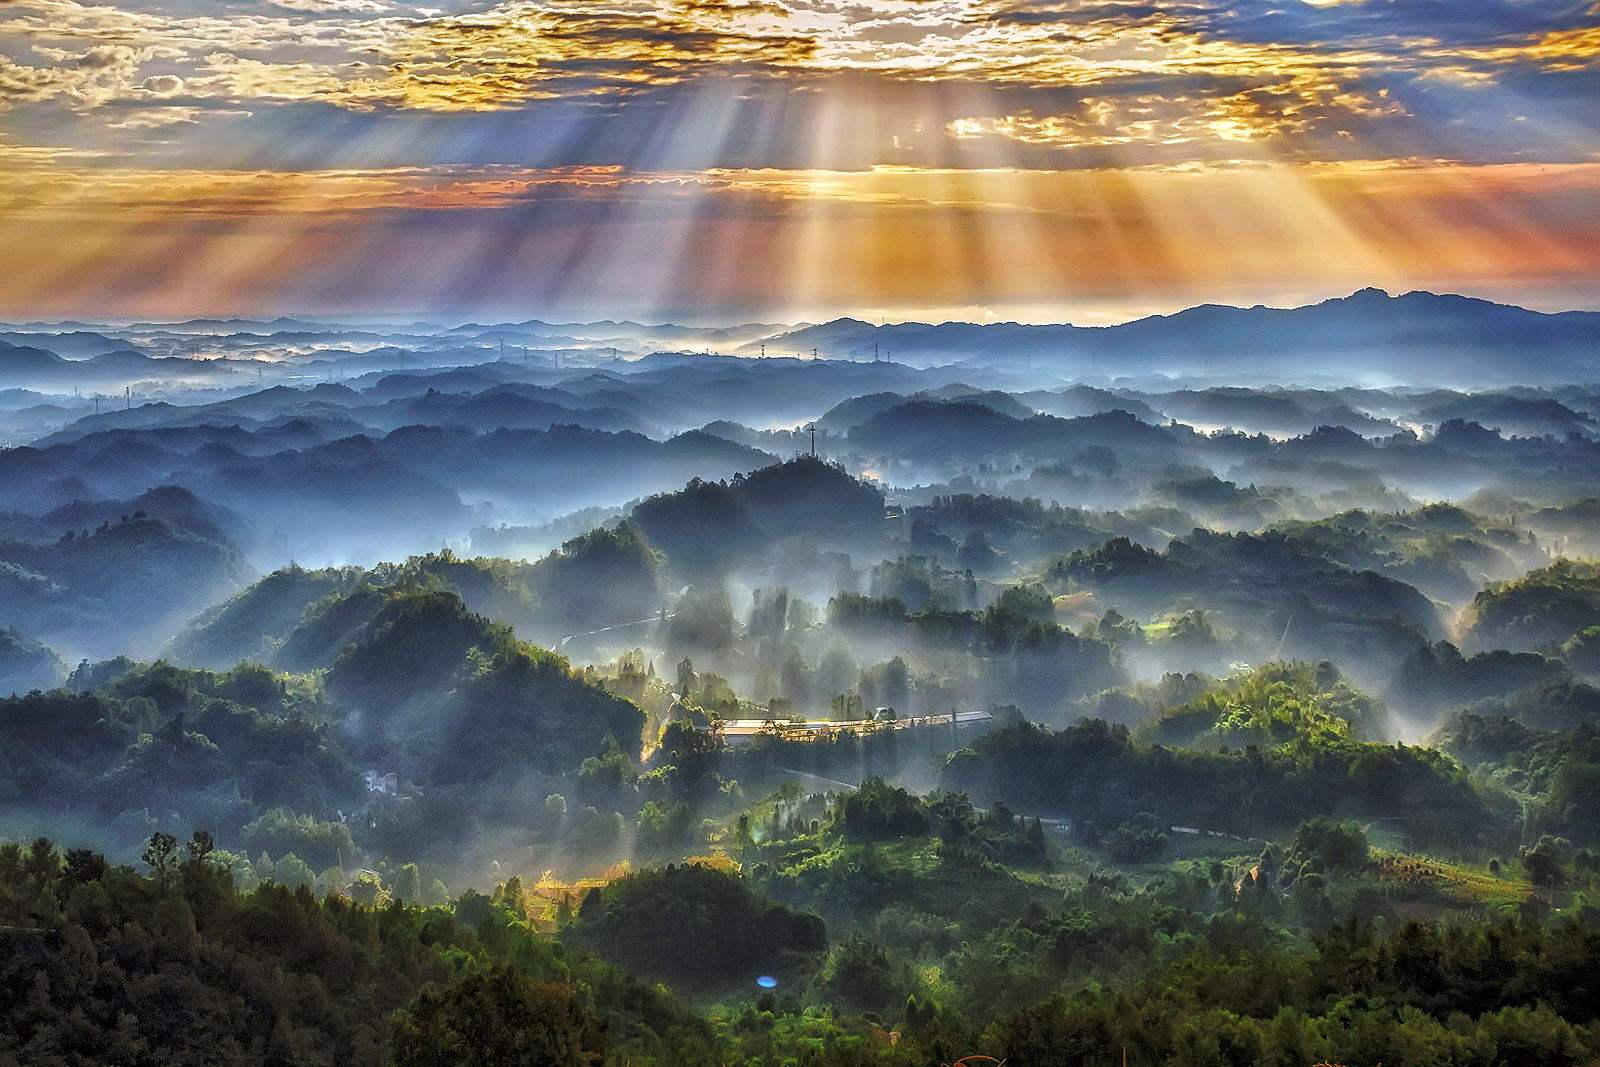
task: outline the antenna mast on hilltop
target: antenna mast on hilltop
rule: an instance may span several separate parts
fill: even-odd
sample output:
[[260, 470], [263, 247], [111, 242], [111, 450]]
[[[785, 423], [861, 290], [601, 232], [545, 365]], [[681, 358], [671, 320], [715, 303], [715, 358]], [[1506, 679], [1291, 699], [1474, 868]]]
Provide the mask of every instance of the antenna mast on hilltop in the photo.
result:
[[806, 428], [810, 435], [810, 456], [815, 459], [816, 453], [815, 439], [817, 430], [816, 424], [811, 422]]

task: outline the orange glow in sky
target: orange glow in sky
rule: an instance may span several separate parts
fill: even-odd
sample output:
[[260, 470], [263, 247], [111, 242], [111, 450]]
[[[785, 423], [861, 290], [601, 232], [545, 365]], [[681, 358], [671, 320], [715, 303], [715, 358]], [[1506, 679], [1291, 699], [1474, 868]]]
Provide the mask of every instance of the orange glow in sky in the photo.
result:
[[1206, 301], [1294, 303], [1370, 285], [1468, 292], [1544, 308], [1600, 306], [1600, 10], [1591, 3], [1396, 0], [1316, 4], [1201, 0], [586, 0], [414, 7], [387, 0], [120, 0], [8, 0], [0, 5], [0, 245], [20, 268], [0, 272], [0, 315], [160, 315], [355, 310], [699, 318], [816, 318], [842, 313], [1099, 322]]

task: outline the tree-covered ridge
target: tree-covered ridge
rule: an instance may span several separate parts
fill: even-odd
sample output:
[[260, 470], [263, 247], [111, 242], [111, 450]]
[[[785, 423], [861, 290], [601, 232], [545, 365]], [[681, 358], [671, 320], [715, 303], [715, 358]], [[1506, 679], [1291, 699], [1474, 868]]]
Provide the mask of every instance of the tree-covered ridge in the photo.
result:
[[1515, 580], [1491, 585], [1475, 597], [1463, 620], [1463, 636], [1469, 648], [1533, 649], [1546, 642], [1559, 644], [1600, 623], [1600, 563], [1561, 559]]
[[354, 711], [375, 713], [385, 729], [396, 716], [404, 716], [413, 709], [426, 714], [433, 707], [430, 699], [448, 688], [473, 649], [484, 655], [497, 646], [515, 640], [510, 628], [470, 612], [459, 597], [450, 592], [405, 590], [392, 593], [376, 605], [376, 610], [333, 655], [326, 680], [330, 694]]
[[934, 604], [913, 613], [898, 598], [845, 593], [832, 598], [827, 605], [827, 621], [845, 635], [861, 640], [938, 651], [962, 652], [984, 659], [989, 689], [1008, 692], [1014, 699], [1044, 710], [1115, 683], [1120, 679], [1110, 643], [1082, 636], [1048, 617], [1052, 610], [1048, 598], [1013, 588], [1002, 593], [995, 603], [981, 610], [966, 610]]
[[[1035, 497], [984, 493], [939, 494], [909, 510], [912, 548], [953, 561], [962, 542], [976, 532], [1008, 558], [1030, 567], [1080, 551], [1091, 575], [1110, 577], [1113, 554], [1122, 553], [1124, 566], [1139, 564], [1130, 547], [1141, 546], [1158, 555], [1173, 539], [1185, 539], [1197, 527], [1223, 528], [1288, 545], [1306, 561], [1358, 571], [1370, 570], [1415, 586], [1431, 597], [1450, 603], [1468, 602], [1486, 580], [1505, 579], [1546, 562], [1545, 549], [1538, 536], [1514, 516], [1476, 513], [1454, 505], [1434, 504], [1412, 510], [1387, 512], [1357, 508], [1324, 515], [1286, 489], [1244, 489], [1213, 475], [1176, 471], [1152, 487], [1150, 505], [1108, 512], [1048, 503]], [[1049, 480], [1042, 467], [1012, 491]], [[1121, 537], [1129, 540], [1106, 553], [1100, 551], [1105, 542]], [[1285, 506], [1304, 514], [1281, 519]]]
[[360, 795], [360, 784], [347, 751], [335, 734], [331, 712], [314, 679], [279, 674], [246, 664], [227, 672], [186, 671], [160, 662], [142, 667], [130, 663], [113, 678], [86, 692], [37, 692], [0, 701], [0, 764], [5, 770], [1, 787], [13, 803], [46, 804], [115, 817], [141, 810], [180, 811], [207, 815], [215, 824], [237, 827], [265, 808], [283, 804], [324, 814]]
[[1545, 562], [1544, 548], [1533, 530], [1516, 524], [1514, 517], [1484, 515], [1456, 505], [1439, 503], [1404, 512], [1386, 513], [1355, 509], [1320, 518], [1278, 523], [1272, 528], [1303, 549], [1353, 569], [1372, 569], [1406, 582], [1441, 601], [1460, 603], [1470, 600], [1486, 581], [1506, 578]]
[[1547, 834], [1586, 846], [1600, 845], [1600, 831], [1590, 813], [1600, 801], [1600, 726], [1588, 722], [1566, 733], [1531, 726], [1510, 717], [1490, 717], [1468, 709], [1443, 725], [1429, 741], [1470, 767], [1490, 785], [1510, 791], [1522, 800], [1525, 810], [1523, 840], [1534, 841]]
[[1386, 713], [1380, 704], [1350, 685], [1329, 663], [1314, 666], [1305, 664], [1272, 664], [1229, 679], [1198, 697], [1166, 712], [1147, 729], [1151, 738], [1164, 745], [1204, 749], [1255, 747], [1266, 749], [1286, 745], [1297, 739], [1334, 743], [1346, 740], [1380, 741], [1390, 732]]
[[942, 781], [981, 798], [999, 798], [1051, 814], [1113, 826], [1146, 811], [1168, 823], [1243, 834], [1269, 833], [1318, 814], [1392, 820], [1416, 843], [1460, 843], [1495, 838], [1509, 831], [1514, 813], [1504, 804], [1478, 794], [1459, 765], [1433, 749], [1363, 742], [1325, 730], [1289, 737], [1273, 747], [1208, 752], [1139, 743], [1127, 729], [1092, 720], [1058, 731], [1026, 724], [997, 730], [950, 756]]
[[461, 558], [448, 549], [370, 568], [346, 567], [307, 570], [293, 565], [271, 573], [232, 598], [200, 614], [168, 647], [169, 658], [187, 665], [221, 667], [246, 659], [300, 671], [330, 664], [393, 596], [443, 592], [457, 597], [471, 612], [525, 631], [550, 634], [637, 618], [661, 609], [663, 560], [633, 524], [623, 523], [615, 527], [595, 529], [565, 542], [561, 548], [531, 563], [495, 558]]
[[[421, 819], [471, 822], [494, 797], [453, 796], [452, 788], [504, 776], [548, 775], [553, 789], [572, 791], [579, 765], [615, 737], [638, 738], [645, 718], [638, 707], [575, 673], [563, 658], [516, 640], [510, 630], [470, 613], [453, 593], [391, 592], [325, 671], [297, 676], [246, 663], [224, 673], [126, 661], [83, 667], [72, 677], [76, 687], [0, 700], [0, 795], [5, 801], [101, 816], [108, 843], [127, 844], [174, 811], [206, 819], [232, 848], [255, 819], [280, 809], [339, 824], [361, 809], [368, 815], [352, 821], [363, 848], [386, 854]], [[358, 771], [377, 767], [432, 798], [409, 805], [390, 794], [374, 794]]]
[[539, 617], [544, 624], [566, 627], [598, 626], [631, 621], [658, 611], [663, 605], [665, 557], [655, 549], [636, 523], [627, 520], [610, 527], [599, 527], [570, 539], [529, 568], [529, 587], [538, 599]]
[[174, 505], [173, 496], [156, 491], [139, 499], [153, 510], [133, 506], [81, 529], [68, 529], [54, 540], [8, 540], [0, 536], [0, 603], [8, 606], [6, 622], [55, 647], [111, 653], [153, 649], [162, 634], [170, 633], [208, 605], [235, 592], [255, 575], [239, 547], [211, 524], [185, 522], [182, 501]]
[[864, 527], [871, 534], [884, 518], [882, 490], [849, 474], [841, 467], [811, 456], [803, 456], [715, 483], [695, 477], [680, 491], [657, 494], [637, 503], [629, 514], [654, 546], [662, 550], [680, 574], [699, 577], [746, 561], [784, 539], [799, 534]]
[[1515, 652], [1499, 649], [1464, 656], [1456, 646], [1447, 642], [1421, 645], [1401, 660], [1384, 686], [1385, 699], [1398, 710], [1423, 713], [1429, 715], [1476, 700], [1494, 698], [1564, 680], [1569, 670], [1560, 660], [1531, 652]]
[[670, 977], [692, 988], [737, 983], [747, 985], [764, 972], [778, 975], [786, 982], [814, 971], [828, 944], [826, 928], [819, 916], [791, 909], [755, 893], [737, 874], [699, 861], [631, 873], [602, 889], [593, 889], [580, 905], [569, 937], [637, 973]]
[[533, 768], [550, 773], [568, 772], [604, 748], [608, 738], [640, 738], [646, 717], [639, 707], [574, 674], [565, 658], [504, 635], [488, 649], [477, 646], [456, 675], [456, 688], [441, 704], [436, 718], [405, 737], [408, 751], [421, 750], [431, 739], [439, 744], [431, 759], [429, 779], [441, 783], [483, 782], [503, 771], [514, 772]]
[[48, 689], [60, 683], [66, 676], [66, 664], [54, 650], [20, 632], [13, 626], [0, 627], [0, 693], [26, 692], [33, 689]]
[[1175, 508], [1149, 507], [1108, 512], [1044, 501], [1035, 496], [1016, 497], [994, 493], [953, 493], [936, 495], [908, 510], [910, 548], [942, 558], [946, 563], [956, 561], [962, 547], [972, 545], [974, 534], [1006, 558], [1027, 564], [1077, 550], [1094, 548], [1119, 535], [1142, 545], [1165, 545], [1171, 538], [1188, 532], [1198, 524], [1194, 517]]
[[260, 578], [244, 590], [199, 614], [169, 645], [167, 650], [175, 661], [196, 666], [225, 667], [244, 659], [269, 663], [280, 644], [310, 607], [328, 595], [354, 587], [364, 576], [362, 569], [351, 567], [310, 570], [292, 564]]
[[[1130, 659], [1146, 664], [1144, 670], [1225, 670], [1232, 661], [1260, 662], [1277, 658], [1332, 659], [1370, 683], [1386, 674], [1403, 652], [1447, 632], [1439, 606], [1412, 586], [1378, 571], [1349, 567], [1278, 531], [1226, 534], [1196, 528], [1158, 551], [1123, 537], [1051, 559], [1038, 572], [1046, 590], [1056, 598], [1091, 594], [1093, 603], [1115, 611], [1118, 619], [1148, 620], [1161, 626], [1127, 628], [1118, 643]], [[1205, 626], [1186, 626], [1182, 641], [1170, 645], [1163, 630], [1182, 620], [1205, 620]]]
[[528, 621], [537, 599], [528, 585], [529, 565], [494, 559], [462, 559], [448, 550], [366, 569], [354, 566], [308, 570], [295, 565], [273, 572], [195, 619], [168, 647], [170, 657], [181, 664], [217, 667], [248, 660], [306, 668], [327, 665], [388, 596], [406, 593], [449, 592], [478, 612], [509, 624]]

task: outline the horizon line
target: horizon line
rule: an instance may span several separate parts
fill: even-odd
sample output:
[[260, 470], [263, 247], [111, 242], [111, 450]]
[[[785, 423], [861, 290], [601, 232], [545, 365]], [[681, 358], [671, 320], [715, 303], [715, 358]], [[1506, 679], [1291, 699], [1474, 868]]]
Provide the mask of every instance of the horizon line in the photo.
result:
[[521, 326], [533, 321], [554, 328], [611, 324], [701, 330], [774, 327], [789, 331], [851, 321], [873, 330], [895, 326], [973, 325], [978, 326], [1061, 327], [1090, 330], [1105, 329], [1147, 320], [1169, 318], [1195, 310], [1213, 308], [1243, 311], [1294, 311], [1347, 300], [1375, 292], [1392, 301], [1417, 296], [1473, 301], [1550, 316], [1600, 313], [1600, 292], [1591, 306], [1541, 307], [1459, 291], [1424, 289], [1393, 291], [1378, 285], [1367, 285], [1340, 294], [1289, 302], [1231, 302], [1221, 299], [1207, 299], [1162, 310], [1149, 310], [1106, 322], [1077, 321], [1065, 316], [1051, 318], [959, 317], [960, 308], [950, 308], [955, 317], [908, 317], [926, 312], [903, 310], [904, 317], [889, 318], [882, 309], [859, 308], [822, 317], [750, 312], [716, 320], [703, 318], [706, 312], [681, 309], [669, 319], [650, 314], [634, 317], [622, 311], [594, 312], [592, 318], [561, 316], [582, 313], [551, 311], [527, 313], [527, 318], [500, 317], [514, 312], [487, 315], [465, 311], [451, 313], [420, 310], [256, 311], [197, 313], [182, 315], [65, 315], [59, 318], [6, 317], [0, 320], [0, 327], [11, 329], [80, 325], [127, 329], [135, 326], [178, 327], [211, 320], [221, 323], [295, 321], [334, 326], [359, 326], [362, 318], [376, 325], [406, 325], [401, 320], [452, 330], [470, 326], [492, 328]]

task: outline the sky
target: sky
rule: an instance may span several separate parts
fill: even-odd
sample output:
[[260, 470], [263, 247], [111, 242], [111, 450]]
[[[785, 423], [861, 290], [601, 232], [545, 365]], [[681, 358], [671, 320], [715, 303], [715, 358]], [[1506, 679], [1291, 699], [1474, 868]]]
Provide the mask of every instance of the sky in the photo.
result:
[[0, 317], [17, 318], [364, 312], [733, 322], [862, 317], [1108, 322], [1203, 302], [1291, 305], [1371, 286], [1467, 293], [1548, 310], [1600, 307], [1600, 2], [1588, 0], [558, 0], [502, 3], [380, 0], [0, 0]]

